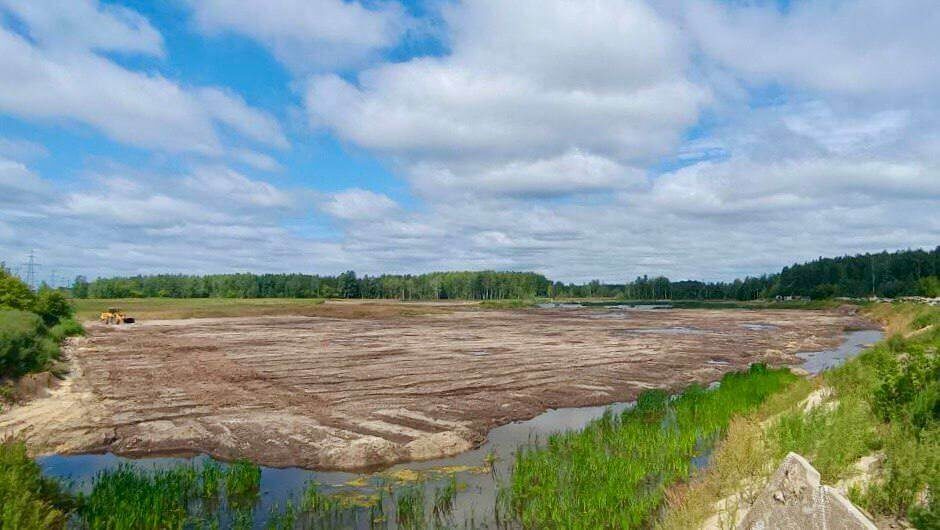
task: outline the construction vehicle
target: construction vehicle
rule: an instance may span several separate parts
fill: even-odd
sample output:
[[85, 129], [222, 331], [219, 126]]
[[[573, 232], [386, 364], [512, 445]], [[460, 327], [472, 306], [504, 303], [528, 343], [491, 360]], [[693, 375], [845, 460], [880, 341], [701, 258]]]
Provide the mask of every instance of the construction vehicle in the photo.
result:
[[124, 324], [130, 324], [135, 322], [135, 318], [126, 316], [125, 313], [118, 308], [110, 307], [106, 312], [102, 312], [100, 316], [100, 322], [107, 324], [113, 324], [117, 325]]

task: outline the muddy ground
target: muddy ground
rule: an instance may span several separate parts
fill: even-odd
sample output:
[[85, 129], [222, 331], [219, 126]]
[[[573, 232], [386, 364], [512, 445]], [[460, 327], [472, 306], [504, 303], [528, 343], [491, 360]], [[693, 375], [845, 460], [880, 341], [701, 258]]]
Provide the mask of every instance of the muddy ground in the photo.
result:
[[462, 452], [481, 442], [493, 426], [533, 416], [551, 407], [595, 405], [628, 400], [647, 387], [678, 389], [694, 381], [714, 382], [726, 371], [745, 368], [752, 362], [797, 363], [796, 352], [828, 349], [841, 343], [843, 329], [866, 325], [854, 317], [825, 311], [556, 309], [485, 311], [462, 305], [433, 307], [433, 311], [397, 311], [339, 304], [332, 317], [327, 303], [320, 316], [279, 316], [146, 321], [119, 328], [90, 323], [88, 337], [74, 341], [68, 349], [73, 373], [49, 395], [0, 414], [0, 434], [23, 436], [35, 453], [111, 451], [123, 455], [208, 453], [221, 459], [247, 458], [264, 465], [348, 470], [379, 467], [402, 461], [432, 458]]

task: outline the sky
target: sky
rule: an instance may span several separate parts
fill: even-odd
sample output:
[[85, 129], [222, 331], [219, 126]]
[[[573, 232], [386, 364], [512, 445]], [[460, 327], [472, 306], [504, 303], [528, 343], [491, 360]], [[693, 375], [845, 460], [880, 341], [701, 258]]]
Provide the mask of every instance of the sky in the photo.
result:
[[818, 257], [940, 245], [940, 65], [940, 4], [934, 0], [512, 0], [267, 0], [261, 3], [236, 0], [0, 0], [0, 259], [22, 275], [31, 250], [40, 264], [36, 278], [63, 283], [72, 278], [171, 272], [417, 273], [438, 270], [533, 270], [562, 281], [622, 281], [644, 274], [665, 274], [674, 279], [726, 280]]

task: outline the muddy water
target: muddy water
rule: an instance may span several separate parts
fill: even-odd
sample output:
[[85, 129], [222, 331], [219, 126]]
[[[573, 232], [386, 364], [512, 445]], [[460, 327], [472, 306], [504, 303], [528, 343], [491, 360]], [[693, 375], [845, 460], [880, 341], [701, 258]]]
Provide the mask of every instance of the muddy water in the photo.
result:
[[[366, 474], [315, 471], [296, 468], [262, 468], [260, 499], [253, 512], [255, 527], [264, 527], [272, 511], [284, 506], [291, 499], [298, 499], [310, 482], [316, 482], [325, 493], [355, 493], [372, 494], [388, 481], [405, 483], [417, 475], [423, 479], [429, 498], [455, 474], [461, 487], [450, 520], [461, 526], [484, 528], [493, 526], [497, 492], [500, 481], [507, 479], [514, 452], [520, 446], [539, 443], [555, 432], [581, 428], [604, 413], [609, 407], [616, 414], [632, 406], [632, 401], [605, 406], [553, 409], [528, 420], [500, 426], [490, 431], [486, 442], [479, 448], [448, 458], [396, 465], [380, 473]], [[110, 454], [88, 455], [51, 455], [36, 459], [46, 475], [61, 479], [78, 491], [88, 491], [96, 474], [124, 463], [143, 469], [161, 468], [188, 463], [200, 464], [210, 457], [127, 459]], [[832, 350], [797, 354], [805, 360], [802, 368], [814, 373], [839, 365], [882, 337], [881, 331], [849, 331], [842, 345]], [[364, 510], [342, 524], [347, 527], [369, 528], [369, 514]], [[385, 513], [390, 516], [389, 527], [394, 527], [393, 504], [387, 499]], [[694, 464], [700, 468], [707, 464], [707, 454]]]

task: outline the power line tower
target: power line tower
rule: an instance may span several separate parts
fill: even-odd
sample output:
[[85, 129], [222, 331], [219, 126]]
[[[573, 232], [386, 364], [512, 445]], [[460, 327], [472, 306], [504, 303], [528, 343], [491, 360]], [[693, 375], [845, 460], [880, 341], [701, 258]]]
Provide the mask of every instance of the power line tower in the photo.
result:
[[31, 249], [29, 256], [28, 262], [26, 264], [26, 282], [30, 289], [35, 289], [36, 272], [40, 265], [40, 264], [35, 261], [34, 251]]

